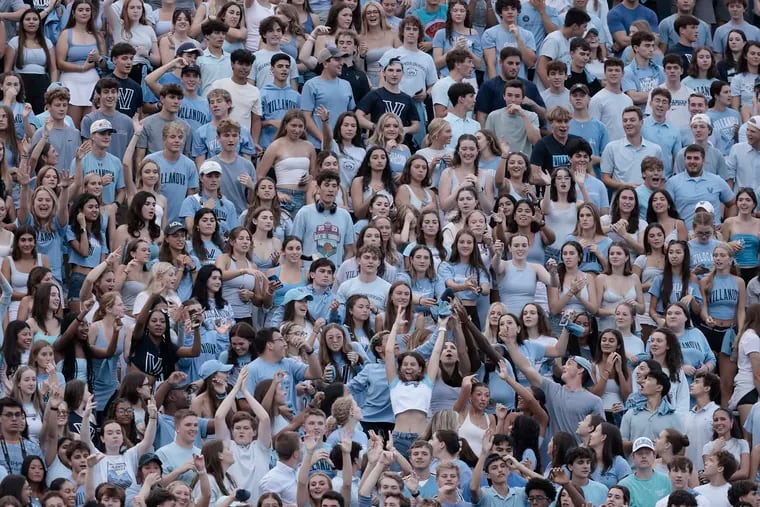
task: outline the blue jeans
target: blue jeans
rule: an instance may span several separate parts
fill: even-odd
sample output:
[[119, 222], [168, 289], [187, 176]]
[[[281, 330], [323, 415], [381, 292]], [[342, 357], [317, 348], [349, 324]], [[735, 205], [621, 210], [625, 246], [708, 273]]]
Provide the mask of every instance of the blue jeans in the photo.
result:
[[394, 430], [392, 433], [393, 439], [393, 443], [396, 450], [402, 455], [408, 459], [408, 453], [411, 446], [418, 438], [419, 435], [416, 433], [412, 433], [398, 432]]

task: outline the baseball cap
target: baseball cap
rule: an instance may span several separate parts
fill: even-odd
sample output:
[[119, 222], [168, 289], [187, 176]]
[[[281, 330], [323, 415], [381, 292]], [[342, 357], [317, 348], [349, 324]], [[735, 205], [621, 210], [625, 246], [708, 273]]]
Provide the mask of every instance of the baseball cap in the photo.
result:
[[206, 361], [201, 367], [200, 370], [200, 375], [204, 380], [215, 374], [219, 372], [229, 372], [233, 368], [233, 364], [224, 364], [218, 360], [214, 359]]
[[653, 443], [649, 438], [645, 437], [640, 437], [635, 440], [633, 444], [632, 452], [634, 453], [641, 449], [651, 449], [653, 452], [655, 448]]
[[181, 73], [182, 76], [189, 73], [195, 73], [200, 76], [201, 74], [201, 69], [198, 65], [194, 64], [190, 64], [182, 68]]
[[162, 466], [162, 460], [154, 453], [150, 452], [141, 456], [138, 463], [139, 467], [141, 467], [151, 462], [156, 462], [160, 466]]
[[760, 115], [757, 115], [750, 118], [747, 123], [749, 127], [750, 126], [760, 129]]
[[582, 83], [577, 83], [573, 85], [572, 85], [569, 92], [571, 95], [578, 91], [582, 92], [587, 95], [590, 95], [590, 91], [587, 85]]
[[99, 119], [92, 123], [90, 127], [90, 134], [108, 132], [112, 133], [117, 131], [112, 127], [112, 124], [106, 119]]
[[201, 49], [192, 42], [185, 42], [178, 46], [175, 53], [176, 56], [180, 56], [185, 53], [195, 53], [199, 55], [202, 54]]
[[302, 288], [294, 288], [289, 290], [288, 290], [284, 297], [282, 304], [284, 306], [291, 302], [295, 301], [299, 301], [306, 300], [310, 301], [314, 299], [312, 294]]
[[590, 378], [592, 375], [592, 366], [589, 360], [581, 356], [573, 356], [569, 359], [571, 359], [579, 366], [588, 372]]
[[344, 53], [340, 51], [334, 47], [328, 47], [319, 52], [318, 58], [318, 64], [324, 64], [328, 60], [332, 58], [341, 58], [349, 55], [348, 53]]
[[588, 28], [584, 34], [584, 38], [590, 34], [591, 33], [592, 33], [598, 36], [599, 34], [598, 30], [596, 28], [592, 27], [590, 28]]
[[46, 88], [46, 93], [61, 88], [68, 90], [68, 86], [67, 88], [62, 82], [58, 81], [54, 82], [53, 82]]
[[205, 175], [213, 173], [222, 173], [222, 169], [219, 163], [215, 161], [211, 160], [206, 160], [201, 166], [199, 170], [199, 175]]
[[701, 208], [705, 211], [714, 214], [715, 210], [713, 204], [708, 201], [699, 201], [695, 206], [695, 212]]
[[698, 113], [693, 116], [690, 122], [690, 125], [694, 125], [696, 123], [702, 123], [707, 125], [708, 127], [711, 126], [711, 122], [710, 118], [706, 114], [700, 113]]
[[181, 230], [187, 232], [187, 228], [185, 224], [180, 221], [171, 221], [166, 227], [164, 232], [166, 236], [172, 235]]

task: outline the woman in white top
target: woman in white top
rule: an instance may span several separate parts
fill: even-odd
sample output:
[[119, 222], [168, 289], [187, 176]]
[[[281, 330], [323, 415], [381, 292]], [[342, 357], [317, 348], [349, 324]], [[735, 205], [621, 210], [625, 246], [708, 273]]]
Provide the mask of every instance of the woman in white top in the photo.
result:
[[167, 302], [170, 308], [174, 309], [180, 307], [182, 303], [176, 291], [177, 279], [177, 270], [175, 266], [168, 262], [156, 262], [150, 267], [148, 282], [144, 291], [140, 292], [135, 298], [133, 305], [133, 314], [139, 314], [145, 304], [153, 294], [160, 294]]
[[445, 212], [455, 209], [456, 203], [457, 189], [467, 186], [474, 186], [478, 191], [478, 201], [483, 209], [493, 209], [494, 192], [493, 175], [487, 171], [479, 172], [479, 155], [477, 138], [471, 134], [462, 134], [457, 142], [452, 160], [452, 166], [443, 171], [438, 188], [441, 209]]
[[642, 284], [642, 291], [645, 296], [645, 313], [639, 316], [639, 323], [642, 329], [642, 339], [646, 340], [651, 332], [658, 326], [651, 317], [649, 308], [651, 301], [649, 290], [657, 277], [662, 275], [665, 265], [666, 252], [665, 247], [665, 231], [661, 224], [653, 223], [646, 226], [643, 237], [644, 255], [639, 255], [635, 260], [632, 270], [639, 278]]
[[39, 443], [39, 439], [43, 424], [43, 418], [44, 410], [43, 399], [38, 387], [37, 380], [37, 376], [34, 368], [30, 366], [20, 366], [13, 376], [13, 386], [9, 394], [13, 399], [18, 401], [23, 405], [28, 433], [28, 438], [35, 443]]
[[156, 33], [147, 20], [145, 6], [141, 0], [124, 0], [120, 13], [113, 8], [113, 0], [105, 0], [103, 6], [104, 11], [111, 29], [111, 34], [114, 44], [124, 42], [134, 47], [137, 52], [133, 60], [134, 64], [128, 76], [136, 82], [141, 83], [149, 68], [160, 66], [161, 60]]
[[583, 253], [583, 249], [577, 241], [566, 241], [560, 251], [561, 262], [558, 267], [559, 283], [558, 287], [547, 287], [549, 307], [552, 314], [559, 315], [564, 311], [572, 311], [580, 313], [587, 311], [595, 315], [598, 307], [594, 274], [582, 272], [579, 268]]
[[[569, 169], [563, 167], [555, 170], [552, 175], [549, 189], [545, 193], [540, 205], [546, 223], [556, 235], [554, 243], [547, 247], [547, 253], [557, 260], [559, 256], [559, 250], [565, 240], [575, 229], [577, 222], [577, 208], [584, 202], [591, 202], [585, 186], [585, 173], [576, 172], [572, 175]], [[582, 195], [578, 196], [576, 192], [576, 187], [581, 190]]]
[[408, 204], [420, 212], [428, 210], [438, 211], [438, 203], [436, 193], [428, 190], [432, 183], [432, 171], [426, 159], [420, 155], [415, 154], [408, 159], [400, 176], [399, 181], [400, 186], [396, 193], [395, 202], [397, 206], [404, 204]]
[[497, 423], [496, 416], [485, 412], [490, 402], [490, 390], [487, 384], [479, 382], [474, 375], [469, 375], [463, 379], [459, 396], [453, 408], [458, 414], [461, 422], [458, 429], [459, 436], [467, 441], [474, 453], [480, 456], [484, 434], [491, 428], [495, 428]]
[[620, 242], [625, 246], [632, 258], [644, 253], [643, 240], [643, 234], [647, 224], [640, 217], [638, 195], [633, 187], [626, 186], [618, 190], [611, 201], [610, 214], [601, 217], [601, 221], [604, 232], [615, 242]]
[[743, 331], [740, 336], [738, 349], [738, 370], [734, 380], [734, 392], [727, 406], [732, 410], [737, 409], [739, 413], [741, 426], [743, 427], [753, 406], [758, 400], [758, 384], [755, 376], [760, 373], [760, 304], [756, 303], [749, 306], [745, 313], [745, 323]]
[[703, 457], [710, 455], [723, 450], [731, 453], [736, 459], [739, 466], [734, 474], [730, 477], [730, 481], [748, 479], [751, 477], [750, 468], [750, 449], [747, 440], [742, 438], [742, 431], [729, 411], [724, 408], [718, 408], [713, 414], [713, 441], [709, 442], [705, 444], [702, 451]]
[[597, 313], [600, 329], [615, 328], [614, 319], [614, 312], [619, 302], [627, 302], [632, 305], [639, 314], [643, 313], [645, 308], [640, 279], [632, 272], [630, 259], [627, 250], [619, 243], [614, 243], [608, 249], [608, 263], [604, 273], [598, 276], [596, 283], [598, 308]]
[[627, 361], [623, 337], [619, 331], [612, 329], [607, 329], [601, 333], [595, 354], [591, 378], [595, 384], [588, 390], [594, 394], [601, 397], [605, 412], [612, 417], [622, 417], [622, 413], [625, 409], [624, 403], [628, 398], [632, 389], [632, 376], [627, 367]]
[[[305, 192], [309, 175], [316, 175], [316, 152], [312, 144], [306, 138], [306, 119], [300, 110], [294, 109], [288, 111], [282, 119], [274, 140], [264, 152], [263, 156], [257, 167], [257, 180], [264, 178], [273, 166], [277, 175], [277, 191], [282, 208], [294, 215], [305, 203]], [[283, 164], [287, 164], [287, 172], [283, 170]], [[252, 0], [255, 4], [258, 0]]]
[[448, 317], [438, 318], [437, 338], [426, 369], [425, 361], [421, 354], [415, 351], [402, 352], [396, 359], [397, 344], [396, 340], [399, 330], [408, 324], [404, 321], [405, 308], [400, 307], [385, 345], [385, 369], [390, 388], [390, 399], [395, 418], [393, 437], [395, 447], [402, 455], [406, 456], [411, 445], [427, 426], [427, 414], [430, 404], [434, 381], [438, 375], [440, 367], [440, 358], [445, 339]]

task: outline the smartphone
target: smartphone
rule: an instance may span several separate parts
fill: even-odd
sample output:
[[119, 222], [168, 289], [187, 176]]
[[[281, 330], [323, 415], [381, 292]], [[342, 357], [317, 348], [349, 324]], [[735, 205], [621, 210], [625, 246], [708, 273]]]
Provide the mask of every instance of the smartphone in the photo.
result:
[[560, 321], [559, 324], [560, 327], [566, 327], [569, 321], [568, 315], [563, 313]]
[[201, 324], [200, 320], [196, 318], [198, 314], [199, 313], [197, 309], [195, 310], [190, 310], [189, 313], [192, 324], [192, 328], [195, 329], [199, 328]]
[[279, 277], [275, 274], [268, 276], [268, 280], [274, 282], [278, 282], [280, 281]]

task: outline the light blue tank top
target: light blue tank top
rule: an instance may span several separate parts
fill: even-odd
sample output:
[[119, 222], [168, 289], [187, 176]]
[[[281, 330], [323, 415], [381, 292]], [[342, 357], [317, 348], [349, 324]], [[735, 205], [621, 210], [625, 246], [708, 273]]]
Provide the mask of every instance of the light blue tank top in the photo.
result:
[[741, 268], [750, 268], [758, 266], [758, 254], [760, 251], [760, 240], [757, 236], [749, 234], [736, 234], [731, 236], [730, 241], [739, 241], [743, 242], [743, 248], [737, 252], [736, 251], [735, 258], [736, 264]]
[[[99, 407], [105, 407], [110, 398], [119, 387], [119, 382], [117, 374], [119, 358], [123, 352], [124, 334], [124, 327], [120, 333], [115, 354], [111, 358], [105, 359], [92, 359], [93, 377], [93, 392], [96, 402]], [[97, 326], [98, 332], [95, 346], [101, 348], [106, 349], [111, 338], [106, 339], [104, 335], [101, 321], [97, 321], [92, 324]]]
[[[302, 278], [300, 282], [294, 283], [288, 283], [282, 282], [282, 286], [274, 292], [273, 297], [273, 307], [281, 306], [285, 296], [288, 290], [298, 287], [306, 286], [306, 276], [302, 272]], [[281, 270], [280, 266], [275, 268], [275, 273], [279, 278]]]
[[97, 43], [79, 45], [73, 43], [73, 30], [69, 29], [67, 33], [68, 49], [66, 56], [66, 61], [73, 64], [82, 65], [86, 62], [89, 52], [94, 49], [97, 50]]
[[509, 260], [507, 272], [502, 278], [499, 283], [498, 288], [501, 300], [506, 306], [509, 312], [519, 314], [524, 306], [535, 299], [537, 277], [534, 269], [527, 265], [521, 269], [514, 266], [513, 261]]
[[735, 318], [739, 293], [738, 287], [736, 281], [732, 275], [722, 275], [716, 274], [708, 296], [707, 307], [709, 315], [716, 319], [726, 320], [730, 320]]

